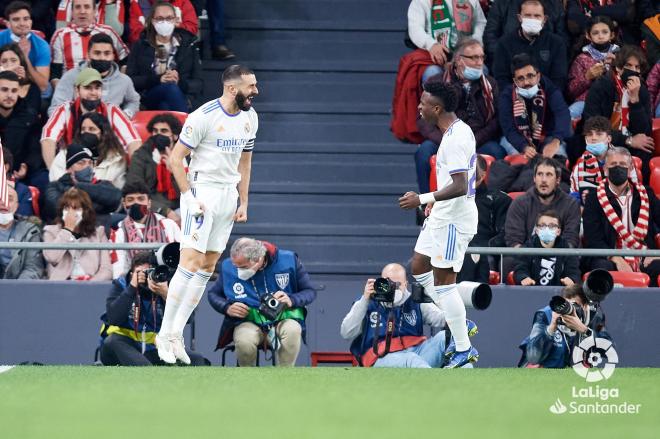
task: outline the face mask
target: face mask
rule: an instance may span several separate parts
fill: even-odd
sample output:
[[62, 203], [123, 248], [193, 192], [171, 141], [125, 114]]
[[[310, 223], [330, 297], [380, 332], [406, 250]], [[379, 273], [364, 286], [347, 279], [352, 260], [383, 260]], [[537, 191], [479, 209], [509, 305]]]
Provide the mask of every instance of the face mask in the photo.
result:
[[474, 67], [465, 66], [463, 71], [463, 75], [467, 80], [472, 81], [478, 80], [482, 76], [483, 70], [484, 69], [472, 68]]
[[396, 289], [395, 292], [394, 298], [394, 302], [396, 303], [400, 302], [403, 297], [404, 293], [404, 291], [400, 289]]
[[166, 136], [161, 134], [157, 134], [157, 135], [152, 136], [152, 144], [159, 152], [163, 153], [166, 149], [168, 147], [171, 145], [171, 141], [169, 137]]
[[164, 37], [168, 37], [172, 34], [175, 27], [176, 26], [172, 23], [167, 21], [164, 21], [160, 22], [153, 22], [153, 24], [154, 28], [159, 35]]
[[537, 235], [542, 242], [546, 244], [548, 244], [554, 241], [556, 237], [556, 232], [548, 227], [543, 227], [537, 230]]
[[[75, 224], [76, 226], [81, 222], [83, 217], [82, 210], [80, 209], [76, 210], [74, 212], [76, 219]], [[62, 221], [64, 221], [69, 211], [66, 209], [64, 209], [63, 212], [62, 217]]]
[[627, 168], [620, 166], [615, 166], [608, 169], [608, 178], [611, 183], [617, 186], [624, 184], [627, 181], [629, 172]]
[[81, 105], [88, 111], [92, 111], [96, 110], [99, 105], [100, 105], [101, 101], [100, 99], [91, 100], [87, 99], [81, 99]]
[[527, 89], [516, 87], [517, 91], [518, 94], [522, 97], [526, 99], [530, 99], [534, 97], [538, 92], [539, 89], [538, 84]]
[[592, 42], [591, 45], [594, 49], [600, 52], [604, 52], [602, 53], [608, 52], [611, 46], [611, 43], [607, 42], [608, 43], [596, 43]]
[[98, 157], [98, 150], [99, 138], [95, 134], [89, 133], [82, 133], [79, 137], [82, 146], [89, 148], [91, 150], [93, 157]]
[[538, 35], [541, 31], [543, 27], [543, 21], [535, 19], [527, 18], [523, 18], [521, 25], [523, 32], [528, 35]]
[[80, 182], [83, 182], [88, 183], [92, 181], [93, 171], [92, 167], [88, 167], [76, 172], [75, 170], [74, 175], [76, 180]]
[[11, 223], [14, 219], [14, 214], [10, 212], [6, 212], [8, 213], [0, 213], [0, 225], [5, 226]]
[[600, 143], [587, 144], [586, 146], [586, 150], [590, 153], [594, 155], [599, 156], [603, 155], [607, 150], [608, 149], [608, 145], [607, 144], [603, 142], [598, 142]]
[[245, 281], [251, 278], [256, 274], [256, 270], [252, 269], [241, 268], [237, 268], [237, 274], [238, 278], [244, 281]]
[[128, 210], [128, 214], [130, 218], [137, 222], [143, 219], [149, 212], [148, 206], [137, 203], [130, 205]]
[[638, 77], [641, 75], [637, 72], [629, 69], [624, 68], [622, 73], [620, 77], [623, 84], [625, 86], [628, 80], [632, 77]]
[[96, 70], [101, 74], [110, 70], [112, 65], [112, 61], [106, 60], [93, 60], [93, 59], [89, 61], [89, 63], [90, 67]]

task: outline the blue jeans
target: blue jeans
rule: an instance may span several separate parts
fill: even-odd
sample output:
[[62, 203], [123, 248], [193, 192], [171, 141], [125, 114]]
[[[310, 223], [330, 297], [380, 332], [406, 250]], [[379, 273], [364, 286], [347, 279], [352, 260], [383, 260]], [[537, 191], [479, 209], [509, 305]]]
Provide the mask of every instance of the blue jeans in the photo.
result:
[[[523, 154], [515, 148], [507, 139], [504, 135], [500, 140], [500, 144], [504, 149], [508, 155]], [[561, 140], [559, 148], [556, 154], [561, 156], [567, 157], [566, 143]], [[543, 143], [544, 147], [548, 142], [547, 141]]]
[[189, 112], [190, 110], [186, 97], [177, 84], [171, 83], [162, 83], [148, 90], [143, 96], [142, 102], [148, 110], [163, 110], [172, 111]]
[[429, 162], [431, 157], [437, 153], [438, 145], [432, 141], [426, 140], [417, 147], [414, 158], [416, 166], [417, 180], [420, 193], [426, 193], [430, 192], [429, 180], [431, 173], [430, 163]]
[[575, 102], [569, 106], [569, 111], [571, 119], [577, 119], [581, 118], [585, 105], [585, 101], [577, 101]]
[[503, 159], [507, 154], [506, 150], [496, 141], [489, 141], [477, 148], [477, 153], [484, 154], [492, 156], [496, 159]]
[[208, 16], [210, 36], [212, 46], [225, 45], [224, 11], [224, 0], [208, 0], [206, 3], [206, 7]]
[[660, 118], [660, 105], [659, 103], [655, 110], [655, 118]]
[[381, 367], [418, 368], [423, 368], [442, 367], [445, 349], [445, 331], [440, 331], [439, 333], [420, 344], [402, 351], [390, 353], [381, 358], [376, 361], [373, 367]]

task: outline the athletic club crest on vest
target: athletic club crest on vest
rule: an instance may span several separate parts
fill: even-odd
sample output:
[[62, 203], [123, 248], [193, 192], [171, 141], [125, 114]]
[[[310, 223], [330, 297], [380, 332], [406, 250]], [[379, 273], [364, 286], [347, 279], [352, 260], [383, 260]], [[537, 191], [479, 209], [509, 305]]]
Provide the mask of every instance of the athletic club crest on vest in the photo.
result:
[[284, 290], [289, 284], [289, 273], [276, 273], [275, 276], [276, 281], [280, 289]]
[[408, 324], [412, 326], [416, 326], [417, 318], [417, 314], [415, 310], [414, 309], [410, 311], [412, 312], [407, 313], [405, 312], [403, 313], [403, 317]]

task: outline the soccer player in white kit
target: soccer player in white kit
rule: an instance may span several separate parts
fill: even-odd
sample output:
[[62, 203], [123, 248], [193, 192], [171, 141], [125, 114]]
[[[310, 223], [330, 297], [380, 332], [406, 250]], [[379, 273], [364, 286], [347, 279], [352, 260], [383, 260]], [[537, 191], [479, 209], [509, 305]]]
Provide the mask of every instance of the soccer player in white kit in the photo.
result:
[[[248, 192], [250, 179], [252, 151], [258, 126], [258, 119], [255, 110], [251, 108], [252, 100], [258, 93], [256, 77], [249, 68], [233, 64], [222, 73], [223, 92], [221, 97], [206, 103], [188, 116], [179, 138], [170, 156], [170, 167], [181, 192], [180, 200], [182, 235], [179, 265], [169, 285], [163, 320], [156, 342], [159, 356], [164, 362], [172, 364], [178, 360], [186, 364], [190, 364], [183, 342], [183, 331], [186, 323], [199, 302], [220, 256], [226, 246], [234, 222], [247, 222]], [[191, 154], [187, 175], [184, 166], [184, 158]]]
[[412, 272], [414, 277], [424, 288], [426, 294], [444, 311], [447, 323], [455, 340], [456, 350], [448, 360], [447, 368], [460, 367], [478, 360], [478, 351], [470, 344], [466, 319], [466, 309], [456, 287], [456, 276], [461, 269], [467, 247], [477, 230], [478, 214], [475, 202], [475, 170], [476, 152], [475, 137], [470, 127], [454, 114], [458, 104], [458, 95], [451, 84], [432, 83], [425, 85], [418, 109], [422, 118], [427, 122], [437, 126], [443, 133], [436, 160], [437, 192], [418, 195], [414, 192], [407, 192], [398, 200], [402, 209], [414, 209], [421, 205], [432, 206], [417, 240], [412, 261]]

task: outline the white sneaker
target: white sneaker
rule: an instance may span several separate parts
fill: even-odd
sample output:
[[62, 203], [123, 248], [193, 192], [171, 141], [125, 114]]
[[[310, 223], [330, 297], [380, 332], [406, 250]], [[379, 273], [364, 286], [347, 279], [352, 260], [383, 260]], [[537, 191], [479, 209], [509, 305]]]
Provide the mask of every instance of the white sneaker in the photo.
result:
[[173, 351], [173, 347], [172, 343], [169, 338], [167, 338], [158, 334], [155, 339], [155, 344], [157, 348], [158, 354], [161, 360], [166, 363], [171, 364], [176, 364], [176, 358]]
[[172, 347], [172, 351], [175, 358], [179, 360], [183, 363], [187, 365], [191, 365], [191, 360], [187, 354], [185, 348], [184, 340], [182, 335], [176, 336], [178, 335], [171, 335], [169, 338]]

